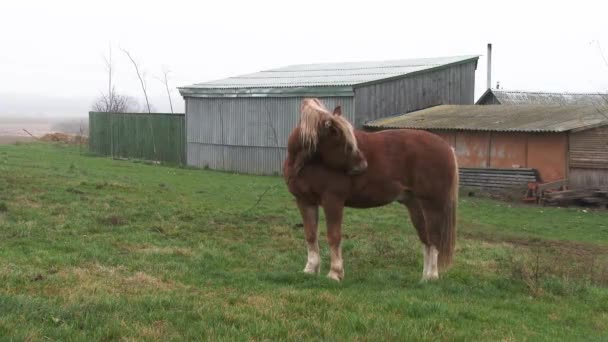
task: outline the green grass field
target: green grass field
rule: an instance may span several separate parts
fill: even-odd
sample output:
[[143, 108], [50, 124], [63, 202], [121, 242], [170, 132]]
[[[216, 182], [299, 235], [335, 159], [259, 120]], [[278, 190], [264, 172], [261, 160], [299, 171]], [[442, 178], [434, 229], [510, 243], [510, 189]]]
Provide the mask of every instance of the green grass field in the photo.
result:
[[343, 249], [346, 279], [340, 284], [326, 279], [329, 262], [322, 221], [322, 276], [309, 276], [301, 273], [306, 261], [306, 249], [297, 209], [281, 178], [247, 176], [218, 172], [164, 167], [84, 155], [74, 148], [55, 145], [28, 144], [0, 146], [0, 340], [320, 340], [475, 340], [494, 341], [553, 340], [608, 341], [608, 211], [535, 207], [476, 198], [461, 197], [455, 265], [437, 283], [421, 284], [422, 260], [421, 246], [403, 208], [397, 204], [370, 210], [346, 210]]

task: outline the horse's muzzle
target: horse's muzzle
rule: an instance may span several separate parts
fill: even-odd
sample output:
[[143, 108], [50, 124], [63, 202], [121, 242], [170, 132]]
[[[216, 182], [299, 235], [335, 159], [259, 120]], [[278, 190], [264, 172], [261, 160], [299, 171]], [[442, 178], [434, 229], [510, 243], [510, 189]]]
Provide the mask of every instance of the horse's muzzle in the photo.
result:
[[352, 167], [349, 171], [349, 175], [357, 175], [362, 173], [367, 170], [368, 165], [366, 160], [362, 160], [358, 165]]

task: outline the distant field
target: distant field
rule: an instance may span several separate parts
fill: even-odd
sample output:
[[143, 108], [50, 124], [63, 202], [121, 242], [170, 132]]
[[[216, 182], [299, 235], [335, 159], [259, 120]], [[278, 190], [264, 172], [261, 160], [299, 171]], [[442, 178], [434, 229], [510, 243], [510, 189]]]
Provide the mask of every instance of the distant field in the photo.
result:
[[419, 284], [422, 268], [422, 250], [404, 209], [397, 204], [371, 210], [348, 210], [345, 217], [343, 245], [346, 281], [336, 284], [325, 277], [329, 264], [327, 246], [322, 237], [322, 276], [307, 276], [301, 272], [306, 261], [306, 250], [299, 215], [282, 179], [148, 165], [80, 154], [78, 149], [57, 145], [23, 144], [0, 146], [0, 336], [7, 340], [349, 340], [385, 341], [389, 340], [554, 341], [608, 341], [608, 211], [533, 207], [465, 197], [460, 200], [459, 234], [455, 264], [438, 283]]
[[38, 137], [51, 132], [51, 124], [43, 122], [0, 122], [0, 137], [5, 136], [17, 136], [30, 137], [24, 130], [25, 129], [33, 135]]
[[17, 116], [0, 116], [0, 142], [9, 140], [5, 137], [10, 137], [12, 142], [15, 137], [30, 137], [29, 133], [37, 137], [41, 137], [45, 134], [57, 132], [72, 134], [78, 134], [81, 129], [86, 136], [88, 133], [88, 120], [86, 117], [78, 118], [65, 118], [60, 117], [51, 119], [43, 118], [36, 119], [31, 117], [21, 118]]
[[0, 145], [22, 143], [35, 141], [35, 139], [28, 136], [0, 136]]

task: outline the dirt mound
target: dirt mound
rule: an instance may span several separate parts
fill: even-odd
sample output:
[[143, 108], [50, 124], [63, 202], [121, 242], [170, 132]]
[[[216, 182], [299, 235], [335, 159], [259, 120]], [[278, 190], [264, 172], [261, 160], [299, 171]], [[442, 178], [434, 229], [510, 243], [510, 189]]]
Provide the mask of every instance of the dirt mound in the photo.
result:
[[52, 142], [57, 142], [69, 144], [84, 144], [88, 143], [88, 138], [84, 136], [76, 135], [72, 135], [61, 133], [49, 133], [51, 134], [46, 134], [40, 138], [41, 141]]

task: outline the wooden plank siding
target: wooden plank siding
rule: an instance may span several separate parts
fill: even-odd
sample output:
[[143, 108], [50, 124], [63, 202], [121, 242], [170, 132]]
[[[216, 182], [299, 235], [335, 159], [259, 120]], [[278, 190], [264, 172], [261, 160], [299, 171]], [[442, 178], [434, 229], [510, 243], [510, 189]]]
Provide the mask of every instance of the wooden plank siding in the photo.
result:
[[570, 167], [575, 168], [608, 169], [608, 126], [606, 126], [573, 133], [570, 134]]
[[573, 188], [608, 188], [608, 126], [604, 126], [579, 132], [574, 132], [570, 134], [569, 139], [570, 151], [569, 156], [570, 172], [569, 176], [570, 186]]
[[476, 63], [471, 62], [411, 76], [355, 88], [355, 125], [360, 128], [365, 122], [389, 116], [406, 113], [416, 110], [442, 104], [473, 104], [474, 98], [474, 79]]

